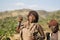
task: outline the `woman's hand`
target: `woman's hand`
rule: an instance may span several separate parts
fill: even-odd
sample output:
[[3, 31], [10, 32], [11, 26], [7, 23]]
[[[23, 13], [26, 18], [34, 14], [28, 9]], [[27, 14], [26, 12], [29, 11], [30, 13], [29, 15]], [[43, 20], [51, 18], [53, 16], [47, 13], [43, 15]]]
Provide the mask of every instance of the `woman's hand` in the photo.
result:
[[17, 20], [19, 21], [17, 22], [22, 22], [23, 18], [22, 16], [19, 16]]

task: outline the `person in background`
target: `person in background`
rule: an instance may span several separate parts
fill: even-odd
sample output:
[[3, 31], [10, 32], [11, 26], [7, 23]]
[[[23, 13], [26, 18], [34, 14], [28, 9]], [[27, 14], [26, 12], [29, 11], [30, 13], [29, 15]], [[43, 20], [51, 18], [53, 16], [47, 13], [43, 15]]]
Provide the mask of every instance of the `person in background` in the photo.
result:
[[[48, 35], [47, 38], [47, 40], [50, 39], [48, 40], [60, 40], [59, 35], [59, 25], [57, 21], [53, 19], [53, 20], [50, 21], [48, 25], [48, 26], [51, 30], [53, 32], [48, 34], [49, 36], [51, 38], [48, 38]], [[50, 34], [51, 35], [49, 35], [49, 34]]]
[[16, 28], [16, 32], [19, 33], [20, 31], [20, 26], [22, 26], [22, 24], [21, 24], [23, 20], [23, 18], [20, 14], [17, 19], [18, 20], [18, 24]]

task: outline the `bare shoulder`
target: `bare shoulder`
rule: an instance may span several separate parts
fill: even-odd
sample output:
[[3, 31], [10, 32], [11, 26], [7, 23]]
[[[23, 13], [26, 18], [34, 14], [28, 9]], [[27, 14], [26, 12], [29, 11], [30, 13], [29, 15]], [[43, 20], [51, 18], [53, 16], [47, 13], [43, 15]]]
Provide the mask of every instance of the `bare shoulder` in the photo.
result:
[[22, 24], [28, 24], [28, 21], [26, 21]]
[[23, 23], [24, 26], [28, 25], [28, 21], [27, 21]]

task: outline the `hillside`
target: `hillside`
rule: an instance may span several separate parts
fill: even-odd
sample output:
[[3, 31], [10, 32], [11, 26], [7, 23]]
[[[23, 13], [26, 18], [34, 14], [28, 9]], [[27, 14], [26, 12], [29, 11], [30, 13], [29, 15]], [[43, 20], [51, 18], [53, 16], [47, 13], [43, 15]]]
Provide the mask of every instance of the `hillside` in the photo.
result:
[[[19, 15], [26, 16], [27, 15], [30, 10], [31, 12], [31, 9], [20, 9], [22, 10], [18, 10], [10, 11], [0, 12], [0, 19], [8, 17], [14, 17]], [[37, 11], [41, 17], [45, 18], [45, 17], [47, 14], [47, 12], [43, 10], [37, 10]]]
[[[31, 11], [31, 9], [22, 9], [18, 10], [8, 11], [0, 12], [0, 19], [3, 19], [7, 17], [17, 17], [19, 15], [23, 15], [21, 16], [26, 17], [27, 16], [29, 11]], [[52, 16], [57, 16], [59, 19], [60, 15], [60, 10], [50, 12], [42, 10], [34, 10], [38, 12], [40, 20], [41, 19], [46, 19], [49, 15], [52, 19]]]

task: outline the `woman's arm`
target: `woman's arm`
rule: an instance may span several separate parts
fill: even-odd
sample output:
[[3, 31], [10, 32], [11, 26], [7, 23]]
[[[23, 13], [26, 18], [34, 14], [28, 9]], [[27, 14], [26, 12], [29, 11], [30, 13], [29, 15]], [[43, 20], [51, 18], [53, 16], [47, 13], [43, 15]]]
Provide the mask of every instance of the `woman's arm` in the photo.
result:
[[16, 32], [18, 32], [19, 34], [20, 30], [21, 22], [19, 22], [18, 27], [17, 25]]
[[44, 34], [43, 29], [39, 24], [38, 26], [38, 30], [41, 35], [41, 38], [44, 39], [45, 39], [45, 35]]
[[16, 32], [20, 33], [18, 32], [20, 32], [21, 22], [23, 21], [23, 17], [19, 15], [17, 19], [18, 19], [18, 25], [16, 29]]

